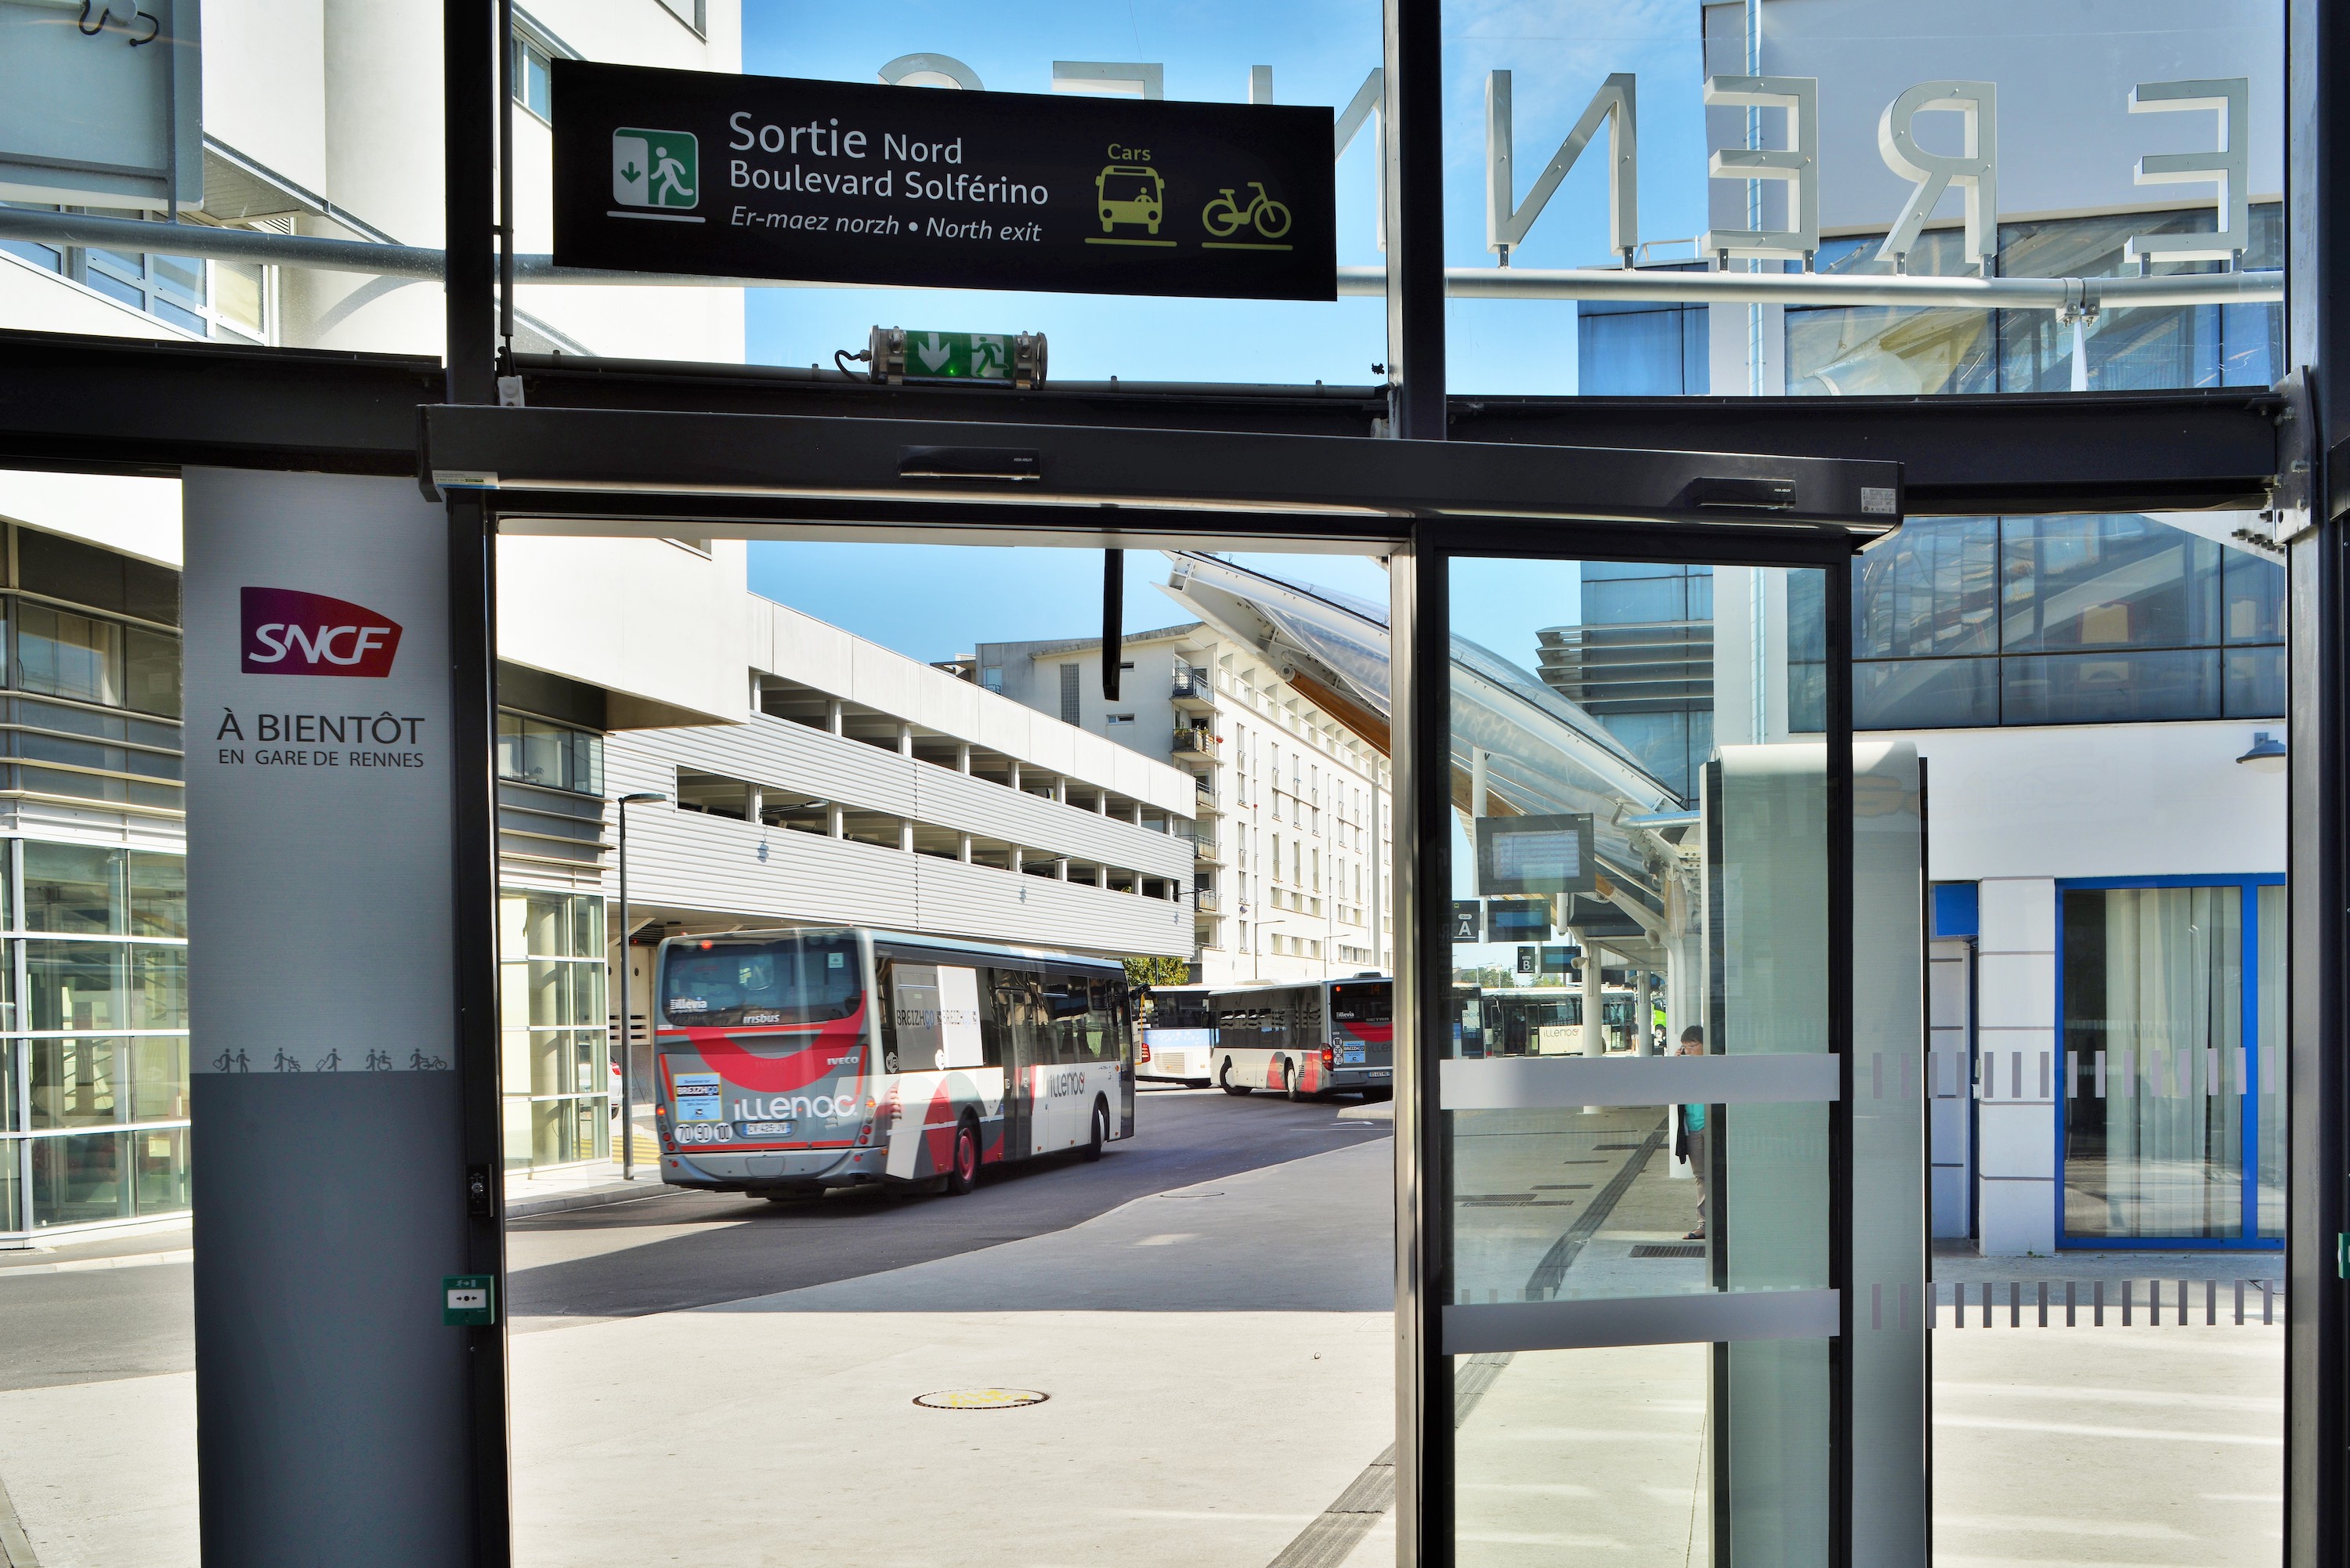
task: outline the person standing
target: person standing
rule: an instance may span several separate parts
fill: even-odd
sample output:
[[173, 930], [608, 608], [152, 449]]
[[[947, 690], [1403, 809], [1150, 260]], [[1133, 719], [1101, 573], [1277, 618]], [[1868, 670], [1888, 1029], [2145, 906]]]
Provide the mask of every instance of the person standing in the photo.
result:
[[[1698, 1228], [1685, 1234], [1684, 1240], [1701, 1241], [1706, 1239], [1707, 1117], [1704, 1104], [1681, 1104], [1675, 1108], [1679, 1123], [1674, 1152], [1688, 1162], [1698, 1189]], [[1700, 1026], [1690, 1025], [1682, 1032], [1679, 1050], [1679, 1054], [1702, 1055], [1707, 1052]]]

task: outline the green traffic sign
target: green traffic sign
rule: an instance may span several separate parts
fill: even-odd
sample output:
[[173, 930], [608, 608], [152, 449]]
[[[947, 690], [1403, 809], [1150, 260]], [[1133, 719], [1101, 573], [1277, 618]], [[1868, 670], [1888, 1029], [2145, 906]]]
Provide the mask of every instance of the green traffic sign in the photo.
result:
[[443, 1322], [445, 1326], [493, 1326], [497, 1322], [494, 1276], [488, 1275], [443, 1276]]

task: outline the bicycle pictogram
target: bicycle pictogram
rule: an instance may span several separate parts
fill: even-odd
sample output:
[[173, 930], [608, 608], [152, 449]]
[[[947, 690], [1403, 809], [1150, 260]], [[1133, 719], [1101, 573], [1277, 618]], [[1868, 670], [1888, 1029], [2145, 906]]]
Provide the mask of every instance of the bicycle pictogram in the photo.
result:
[[1248, 182], [1255, 195], [1245, 204], [1237, 202], [1234, 188], [1222, 188], [1218, 197], [1208, 203], [1202, 213], [1203, 226], [1223, 244], [1210, 242], [1211, 248], [1266, 248], [1289, 249], [1289, 245], [1260, 244], [1253, 242], [1231, 243], [1232, 236], [1249, 227], [1265, 242], [1280, 241], [1289, 231], [1293, 217], [1288, 208], [1270, 196], [1262, 182]]

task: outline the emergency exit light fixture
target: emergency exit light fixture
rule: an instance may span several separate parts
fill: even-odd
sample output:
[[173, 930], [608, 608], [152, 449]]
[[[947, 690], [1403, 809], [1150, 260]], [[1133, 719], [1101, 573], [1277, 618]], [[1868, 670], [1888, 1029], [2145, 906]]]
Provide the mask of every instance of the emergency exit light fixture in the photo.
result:
[[1047, 347], [1042, 333], [1003, 335], [876, 326], [871, 329], [867, 354], [871, 379], [884, 383], [962, 381], [1027, 389], [1042, 386], [1045, 380]]

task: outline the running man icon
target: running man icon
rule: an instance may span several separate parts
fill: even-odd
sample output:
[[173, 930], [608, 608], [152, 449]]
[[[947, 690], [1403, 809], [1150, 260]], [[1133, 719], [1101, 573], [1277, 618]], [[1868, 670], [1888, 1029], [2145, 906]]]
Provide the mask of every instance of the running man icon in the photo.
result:
[[699, 198], [698, 138], [691, 132], [624, 127], [612, 133], [612, 190], [615, 202], [624, 206], [675, 211], [695, 208]]

